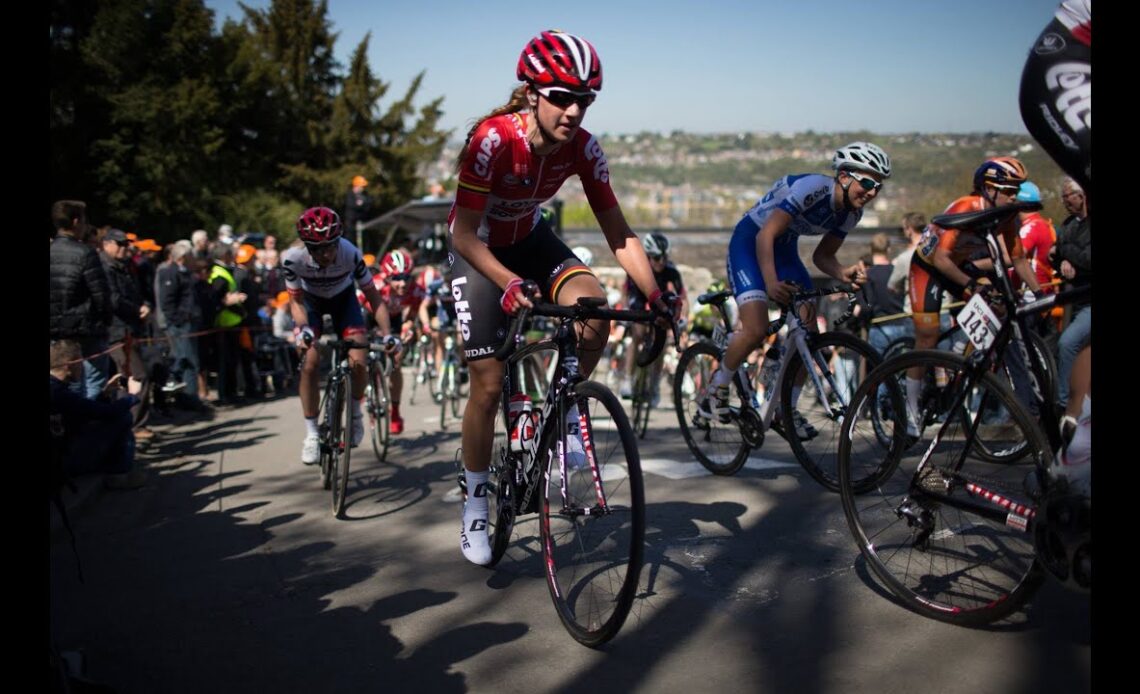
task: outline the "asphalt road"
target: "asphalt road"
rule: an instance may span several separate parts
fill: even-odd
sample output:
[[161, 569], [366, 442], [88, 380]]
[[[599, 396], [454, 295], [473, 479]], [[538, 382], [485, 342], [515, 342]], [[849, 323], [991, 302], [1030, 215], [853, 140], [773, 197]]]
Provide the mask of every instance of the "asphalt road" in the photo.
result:
[[641, 448], [649, 504], [646, 560], [639, 597], [620, 635], [597, 651], [580, 646], [562, 629], [543, 578], [535, 517], [521, 519], [507, 556], [493, 571], [464, 562], [458, 548], [459, 505], [454, 490], [458, 422], [440, 432], [436, 407], [403, 405], [408, 427], [382, 464], [366, 443], [354, 452], [347, 520], [335, 520], [315, 469], [298, 462], [302, 433], [299, 403], [294, 396], [220, 412], [212, 421], [156, 424], [161, 438], [147, 454], [150, 483], [138, 491], [97, 493], [73, 517], [85, 581], [80, 584], [67, 534], [52, 532], [50, 625], [59, 648], [85, 652], [89, 677], [123, 692], [545, 692], [587, 689], [603, 692], [916, 692], [1083, 692], [1091, 690], [1090, 600], [1048, 582], [1029, 606], [1002, 624], [970, 630], [927, 620], [899, 606], [874, 582], [848, 532], [838, 497], [823, 491], [798, 467], [785, 443], [774, 435], [735, 478], [714, 477], [689, 458], [671, 409], [657, 409]]

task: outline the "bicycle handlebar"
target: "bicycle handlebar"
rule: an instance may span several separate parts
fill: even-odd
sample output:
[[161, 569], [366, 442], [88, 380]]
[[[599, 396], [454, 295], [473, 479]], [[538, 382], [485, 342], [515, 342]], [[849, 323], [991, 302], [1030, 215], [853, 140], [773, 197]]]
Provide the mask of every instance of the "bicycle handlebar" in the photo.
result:
[[[655, 311], [637, 311], [626, 309], [611, 309], [605, 303], [605, 299], [598, 297], [581, 297], [576, 305], [568, 306], [546, 303], [534, 303], [533, 308], [521, 308], [511, 322], [506, 338], [503, 343], [493, 354], [498, 361], [504, 361], [512, 354], [521, 338], [523, 327], [532, 315], [572, 320], [606, 319], [632, 322], [653, 323], [654, 339], [648, 350], [643, 350], [636, 360], [638, 366], [645, 366], [655, 360], [663, 348], [665, 339], [665, 330], [654, 323], [658, 315]], [[529, 297], [537, 296], [537, 284], [527, 280], [522, 287]], [[675, 342], [679, 340], [675, 323], [672, 323]]]

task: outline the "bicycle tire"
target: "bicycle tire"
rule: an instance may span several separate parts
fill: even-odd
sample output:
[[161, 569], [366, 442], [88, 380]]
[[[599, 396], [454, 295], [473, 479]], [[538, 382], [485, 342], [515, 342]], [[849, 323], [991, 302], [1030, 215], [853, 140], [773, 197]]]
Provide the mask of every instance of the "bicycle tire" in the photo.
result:
[[336, 410], [336, 395], [330, 379], [322, 398], [319, 413], [319, 419], [321, 423], [320, 442], [321, 447], [320, 470], [322, 486], [323, 490], [330, 490], [332, 481], [332, 447], [329, 442], [334, 424], [330, 410]]
[[[973, 453], [984, 460], [997, 463], [1015, 463], [1028, 454], [1029, 449], [1025, 441], [1014, 442], [1010, 445], [1003, 446], [991, 443], [983, 436], [978, 436], [973, 449]], [[1042, 390], [1042, 397], [1056, 400], [1056, 365], [1043, 338], [1031, 331], [1023, 331], [1028, 337], [1029, 348], [1035, 350], [1043, 366], [1042, 381], [1039, 386]], [[1012, 384], [1013, 379], [1008, 366], [1001, 366], [999, 361], [999, 372], [1004, 382]], [[1011, 343], [1006, 346], [1006, 351], [1019, 348]], [[1026, 367], [1030, 372], [1029, 378], [1034, 378], [1031, 367], [1026, 363]], [[1008, 413], [999, 410], [1001, 417], [1008, 417]], [[967, 410], [962, 415], [967, 416], [973, 414]], [[1038, 408], [1043, 405], [1038, 400]], [[984, 415], [986, 410], [980, 410]]]
[[587, 466], [565, 474], [557, 459], [557, 440], [570, 434], [563, 421], [549, 430], [556, 432], [539, 448], [545, 489], [540, 500], [540, 522], [548, 588], [562, 624], [576, 641], [593, 648], [613, 639], [623, 625], [635, 598], [644, 552], [645, 512], [644, 489], [635, 435], [617, 396], [599, 382], [585, 381], [574, 385], [571, 396], [582, 417], [581, 439], [587, 451]]
[[440, 370], [439, 389], [440, 395], [439, 399], [440, 409], [440, 427], [441, 431], [445, 431], [447, 422], [447, 413], [453, 397], [456, 397], [454, 393], [455, 381], [455, 373], [454, 366], [446, 359]]
[[344, 518], [352, 447], [351, 443], [352, 413], [353, 402], [351, 384], [352, 374], [351, 369], [346, 369], [339, 386], [340, 405], [339, 412], [335, 415], [336, 421], [335, 436], [331, 438], [333, 445], [333, 462], [332, 507], [335, 518]]
[[502, 559], [510, 542], [517, 514], [515, 494], [515, 489], [512, 479], [513, 472], [508, 457], [506, 434], [501, 432], [495, 435], [487, 485], [486, 496], [488, 503], [489, 540], [491, 548], [491, 561], [487, 564], [488, 568], [493, 567]]
[[721, 351], [709, 342], [696, 342], [685, 349], [678, 361], [676, 374], [673, 385], [673, 399], [682, 435], [689, 449], [700, 463], [713, 474], [728, 476], [735, 474], [745, 464], [752, 449], [744, 440], [736, 422], [721, 423], [717, 417], [709, 420], [699, 416], [697, 410], [701, 395], [707, 388], [721, 358]]
[[647, 429], [650, 407], [648, 378], [649, 366], [645, 367], [635, 367], [635, 374], [632, 392], [632, 402], [633, 416], [631, 421], [634, 432], [640, 439], [644, 439]]
[[379, 462], [385, 461], [390, 443], [390, 392], [385, 370], [375, 363], [370, 363], [369, 368], [370, 389], [369, 394], [369, 410], [371, 425], [371, 437], [373, 449]]
[[463, 387], [459, 373], [458, 361], [456, 357], [452, 356], [447, 359], [447, 367], [450, 372], [451, 393], [449, 398], [452, 418], [458, 419], [461, 415], [460, 402], [468, 396], [463, 393]]
[[[826, 390], [822, 395], [818, 392], [814, 380], [809, 375], [805, 378], [797, 408], [792, 405], [792, 393], [798, 374], [806, 367], [798, 350], [789, 349], [789, 361], [781, 383], [781, 410], [778, 414], [788, 443], [797, 460], [809, 475], [827, 490], [838, 493], [837, 451], [839, 438], [852, 397], [863, 374], [869, 373], [881, 362], [878, 352], [867, 343], [851, 334], [833, 331], [821, 334], [807, 334], [809, 352], [815, 361], [816, 371]], [[815, 430], [815, 436], [802, 440], [794, 428], [794, 414], [797, 410], [808, 426]], [[837, 356], [840, 364], [855, 363], [842, 367], [851, 373], [832, 373], [828, 361]], [[862, 425], [873, 427], [873, 420], [861, 420]]]
[[[1009, 409], [1018, 436], [1026, 438], [1033, 452], [1027, 465], [992, 463], [962, 453], [971, 443], [961, 418], [943, 412], [937, 438], [923, 439], [923, 445], [908, 445], [904, 397], [897, 374], [915, 366], [944, 368], [959, 391], [968, 385], [958, 378], [966, 367], [966, 360], [957, 354], [923, 349], [894, 358], [873, 371], [855, 393], [852, 419], [868, 415], [869, 401], [883, 384], [891, 392], [896, 414], [892, 426], [895, 444], [885, 453], [877, 443], [863, 450], [878, 450], [878, 456], [853, 455], [852, 427], [844, 427], [839, 446], [840, 493], [850, 532], [874, 575], [909, 609], [932, 619], [964, 626], [979, 626], [1003, 619], [1022, 607], [1045, 578], [1035, 554], [1032, 522], [1026, 520], [1036, 505], [1025, 489], [1027, 476], [1038, 474], [1049, 457], [1049, 445], [1041, 431], [1002, 380], [987, 372], [973, 385]], [[968, 484], [976, 484], [1007, 499], [1011, 505], [1004, 508], [984, 500], [987, 494], [968, 491]], [[927, 462], [920, 475], [916, 467], [925, 457]], [[947, 410], [955, 399], [947, 399]]]

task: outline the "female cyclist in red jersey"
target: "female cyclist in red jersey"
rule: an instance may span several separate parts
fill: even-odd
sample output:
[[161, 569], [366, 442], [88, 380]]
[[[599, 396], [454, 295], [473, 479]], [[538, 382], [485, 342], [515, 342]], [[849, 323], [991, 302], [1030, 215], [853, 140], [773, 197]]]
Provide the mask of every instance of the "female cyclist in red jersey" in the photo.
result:
[[[460, 543], [465, 558], [483, 566], [490, 561], [485, 490], [504, 368], [492, 355], [503, 340], [510, 315], [531, 304], [521, 289], [524, 280], [535, 280], [547, 300], [571, 306], [582, 296], [605, 298], [605, 293], [594, 274], [554, 233], [541, 214], [540, 204], [554, 196], [567, 178], [577, 174], [602, 231], [619, 264], [658, 309], [668, 311], [642, 245], [629, 226], [610, 187], [607, 162], [598, 141], [580, 125], [602, 85], [602, 68], [595, 48], [583, 38], [552, 29], [530, 39], [521, 52], [516, 73], [522, 83], [513, 92], [509, 102], [478, 121], [458, 157], [459, 180], [456, 201], [449, 216], [449, 260], [452, 270], [452, 291], [471, 376], [470, 394], [462, 424], [462, 447], [469, 497], [464, 509]], [[592, 321], [579, 328], [580, 369], [587, 377], [594, 369], [608, 335], [608, 321]], [[577, 412], [571, 411], [567, 419], [577, 422]]]

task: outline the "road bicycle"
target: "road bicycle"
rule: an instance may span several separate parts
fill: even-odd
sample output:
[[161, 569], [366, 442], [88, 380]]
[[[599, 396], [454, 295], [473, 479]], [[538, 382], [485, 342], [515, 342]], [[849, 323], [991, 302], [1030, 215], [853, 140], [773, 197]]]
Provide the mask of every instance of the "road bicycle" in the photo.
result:
[[331, 365], [321, 397], [318, 419], [319, 425], [320, 453], [319, 467], [323, 488], [332, 490], [332, 509], [335, 517], [343, 519], [351, 457], [352, 395], [352, 371], [348, 356], [350, 349], [368, 349], [369, 345], [349, 340], [334, 339], [326, 334], [317, 341], [331, 350]]
[[[702, 414], [700, 403], [713, 395], [712, 377], [720, 364], [731, 327], [723, 304], [731, 294], [727, 290], [698, 297], [698, 303], [715, 305], [723, 324], [714, 330], [714, 341], [697, 341], [684, 350], [677, 365], [673, 397], [682, 435], [691, 452], [705, 468], [717, 475], [733, 475], [745, 464], [752, 451], [762, 447], [767, 429], [772, 428], [788, 442], [797, 460], [812, 478], [831, 491], [839, 491], [835, 459], [839, 435], [852, 395], [862, 376], [880, 363], [879, 354], [864, 341], [847, 332], [831, 331], [820, 334], [809, 332], [801, 317], [803, 308], [823, 296], [846, 292], [849, 309], [836, 323], [843, 323], [852, 315], [857, 293], [850, 287], [796, 291], [789, 306], [781, 307], [782, 315], [769, 324], [768, 335], [776, 334], [787, 324], [784, 354], [774, 369], [770, 361], [762, 370], [768, 373], [764, 402], [758, 402], [747, 370], [742, 366], [733, 376], [728, 412], [709, 417]], [[799, 401], [793, 404], [793, 390], [798, 382], [803, 384]], [[770, 348], [767, 360], [777, 358]]]
[[[993, 232], [1019, 211], [1040, 208], [1032, 203], [1017, 203], [979, 212], [935, 217], [934, 224], [975, 232], [985, 237], [997, 270], [998, 291], [976, 293], [958, 318], [976, 349], [968, 356], [937, 350], [909, 351], [889, 359], [869, 374], [854, 395], [852, 413], [839, 441], [839, 481], [845, 516], [860, 551], [876, 577], [905, 605], [924, 616], [959, 625], [981, 625], [1005, 618], [1029, 600], [1044, 579], [1043, 567], [1071, 588], [1087, 591], [1091, 586], [1091, 498], [1079, 493], [1051, 464], [1063, 445], [1055, 402], [1039, 396], [1049, 376], [1043, 360], [1016, 337], [1041, 310], [1082, 299], [1088, 289], [1067, 291], [1017, 306]], [[1004, 377], [994, 374], [994, 366], [1011, 347], [1022, 351], [1040, 407], [1040, 417], [1032, 416]], [[924, 386], [918, 412], [909, 411], [903, 379], [908, 368], [941, 369], [948, 381], [932, 398]], [[992, 402], [1010, 414], [1007, 422], [988, 426], [981, 415]], [[869, 419], [879, 419], [891, 437], [888, 447], [862, 425]], [[1023, 449], [1021, 457], [987, 455], [983, 450], [1003, 447]], [[916, 425], [927, 425], [916, 438], [913, 434]]]
[[440, 407], [440, 429], [446, 430], [447, 418], [457, 419], [461, 417], [460, 404], [467, 397], [469, 390], [465, 366], [460, 355], [456, 322], [453, 322], [446, 327], [439, 328], [443, 333], [443, 357], [438, 369], [438, 380], [436, 390]]
[[391, 400], [389, 384], [393, 363], [383, 344], [370, 342], [367, 363], [368, 369], [366, 395], [366, 409], [369, 420], [371, 442], [378, 461], [384, 462], [390, 443]]
[[[606, 642], [619, 632], [634, 599], [642, 563], [645, 522], [644, 488], [636, 439], [620, 401], [605, 385], [585, 379], [579, 370], [575, 323], [593, 319], [651, 322], [659, 316], [653, 312], [609, 309], [602, 298], [584, 297], [571, 307], [536, 302], [533, 309], [523, 309], [513, 321], [506, 340], [494, 356], [505, 363], [502, 396], [503, 429], [492, 458], [487, 489], [493, 567], [506, 552], [519, 515], [538, 512], [544, 565], [549, 591], [562, 623], [574, 639], [592, 648]], [[521, 397], [524, 368], [535, 356], [554, 352], [554, 372], [540, 406], [510, 417], [512, 397]], [[516, 348], [523, 327], [532, 315], [555, 318], [553, 337]], [[644, 359], [653, 359], [664, 344], [665, 330], [655, 326], [655, 351], [645, 351]], [[530, 281], [523, 288], [534, 297], [538, 288]], [[567, 416], [577, 407], [577, 420], [568, 424]], [[461, 466], [460, 486], [466, 491]], [[582, 453], [570, 453], [579, 443]]]

